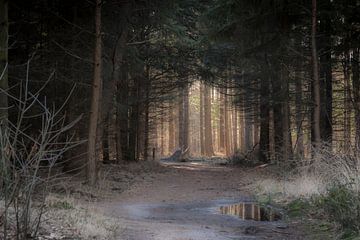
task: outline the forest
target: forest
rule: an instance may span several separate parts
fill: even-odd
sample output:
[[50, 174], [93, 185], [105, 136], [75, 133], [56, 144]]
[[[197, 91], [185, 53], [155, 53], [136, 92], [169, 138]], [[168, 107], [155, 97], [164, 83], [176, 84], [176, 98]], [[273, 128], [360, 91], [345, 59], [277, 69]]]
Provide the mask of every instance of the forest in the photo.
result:
[[214, 240], [244, 239], [360, 239], [360, 0], [76, 0], [32, 0], [0, 0], [0, 240], [45, 239]]

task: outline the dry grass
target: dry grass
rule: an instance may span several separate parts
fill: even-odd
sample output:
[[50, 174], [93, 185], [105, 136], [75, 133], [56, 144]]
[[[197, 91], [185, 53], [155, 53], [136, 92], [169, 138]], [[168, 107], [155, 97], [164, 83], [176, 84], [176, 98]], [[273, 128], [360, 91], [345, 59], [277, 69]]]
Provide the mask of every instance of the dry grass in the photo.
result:
[[46, 220], [43, 224], [43, 229], [48, 233], [53, 231], [59, 234], [77, 239], [115, 239], [117, 231], [119, 230], [119, 225], [116, 219], [105, 216], [94, 208], [87, 204], [81, 203], [77, 200], [70, 197], [66, 197], [52, 194], [45, 200], [49, 208], [44, 217]]
[[255, 183], [258, 194], [273, 195], [274, 197], [279, 196], [282, 200], [286, 199], [290, 200], [300, 198], [309, 198], [312, 196], [326, 194], [328, 189], [337, 184], [345, 185], [350, 189], [356, 192], [360, 192], [360, 150], [345, 152], [334, 152], [328, 147], [325, 146], [314, 151], [314, 158], [310, 159], [296, 160], [296, 167], [291, 170], [293, 171], [285, 171], [286, 168], [282, 167], [276, 167], [273, 171], [281, 172], [280, 177], [273, 176], [266, 179], [261, 179]]

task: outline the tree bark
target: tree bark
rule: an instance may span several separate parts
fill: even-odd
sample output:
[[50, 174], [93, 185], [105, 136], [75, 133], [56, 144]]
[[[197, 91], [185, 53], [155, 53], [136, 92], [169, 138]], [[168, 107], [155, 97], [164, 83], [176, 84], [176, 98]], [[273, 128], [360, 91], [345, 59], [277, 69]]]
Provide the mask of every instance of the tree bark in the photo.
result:
[[229, 115], [228, 102], [227, 89], [225, 89], [224, 104], [224, 128], [225, 152], [227, 156], [230, 156], [231, 152], [230, 145], [230, 130]]
[[92, 88], [91, 108], [90, 113], [90, 119], [88, 137], [88, 155], [87, 174], [87, 178], [90, 185], [95, 185], [97, 181], [97, 170], [96, 147], [97, 131], [100, 109], [100, 100], [102, 85], [102, 78], [101, 74], [102, 66], [102, 51], [101, 44], [102, 46], [101, 25], [101, 8], [102, 0], [96, 0], [95, 13], [95, 41], [94, 64], [94, 74]]
[[320, 122], [321, 105], [320, 98], [320, 89], [319, 68], [317, 48], [316, 38], [317, 32], [317, 0], [312, 0], [312, 17], [311, 40], [311, 46], [313, 70], [312, 78], [313, 92], [313, 102], [314, 104], [312, 120], [313, 137], [312, 142], [316, 148], [321, 144]]
[[330, 144], [331, 146], [332, 140], [332, 104], [333, 100], [332, 93], [332, 53], [331, 34], [333, 31], [331, 24], [331, 16], [332, 6], [331, 0], [325, 0], [322, 4], [323, 13], [319, 16], [320, 20], [319, 29], [320, 35], [319, 40], [322, 51], [320, 58], [320, 63], [319, 67], [320, 71], [320, 101], [321, 105], [320, 120], [320, 130], [321, 140]]
[[145, 82], [146, 80], [145, 87], [145, 94], [146, 98], [145, 103], [145, 116], [144, 125], [145, 123], [144, 130], [144, 153], [143, 151], [144, 160], [148, 160], [149, 144], [150, 136], [149, 138], [150, 132], [150, 89], [151, 85], [150, 78], [150, 68], [148, 65], [146, 68], [146, 77]]
[[169, 146], [168, 150], [171, 154], [172, 153], [174, 152], [175, 144], [175, 132], [174, 119], [174, 115], [173, 106], [169, 106], [169, 123], [168, 121], [169, 127], [168, 125], [169, 132], [168, 130], [169, 138]]
[[204, 99], [204, 114], [205, 140], [204, 138], [205, 144], [205, 155], [208, 156], [213, 156], [214, 154], [213, 146], [212, 131], [212, 123], [211, 104], [211, 98], [210, 93], [211, 95], [211, 90], [210, 86], [206, 85], [205, 84]]
[[345, 57], [343, 63], [344, 84], [344, 127], [343, 131], [344, 135], [344, 144], [343, 144], [345, 152], [349, 151], [351, 144], [351, 107], [350, 109], [351, 105], [350, 99], [351, 101], [350, 88], [350, 56], [349, 52], [345, 52], [347, 53], [344, 53]]
[[353, 101], [355, 113], [355, 144], [356, 150], [360, 150], [360, 83], [359, 64], [360, 60], [359, 55], [360, 57], [360, 52], [359, 48], [355, 48], [353, 51], [352, 65], [353, 83], [353, 93], [354, 99]]
[[296, 114], [295, 112], [296, 132], [297, 137], [296, 144], [296, 154], [299, 159], [302, 159], [304, 156], [304, 148], [303, 127], [303, 111], [302, 104], [303, 106], [302, 97], [302, 80], [298, 70], [295, 74], [295, 106]]
[[188, 148], [189, 146], [189, 87], [188, 85], [183, 89], [184, 93], [183, 95], [184, 97], [184, 106], [183, 104], [184, 110], [183, 112], [184, 116], [184, 130], [183, 134], [184, 144], [184, 150]]
[[220, 151], [225, 153], [226, 152], [225, 143], [225, 111], [225, 95], [221, 93], [220, 94], [220, 100], [219, 98], [220, 103], [219, 110], [220, 114], [219, 119], [219, 149]]
[[234, 153], [237, 151], [238, 147], [238, 133], [237, 135], [238, 129], [238, 123], [237, 114], [237, 110], [235, 107], [232, 112], [233, 126], [233, 147]]
[[269, 80], [268, 76], [264, 76], [261, 80], [260, 95], [261, 96], [260, 103], [260, 139], [259, 143], [260, 147], [259, 155], [259, 160], [264, 163], [269, 162], [270, 143], [269, 142], [270, 138], [269, 134], [270, 134], [269, 130], [270, 116], [269, 95], [270, 89], [269, 84]]
[[181, 90], [181, 95], [179, 101], [179, 147], [183, 150], [187, 149], [189, 147], [188, 143], [189, 139], [189, 97], [188, 86], [184, 86]]
[[[0, 0], [0, 89], [4, 91], [8, 91], [8, 0]], [[8, 98], [6, 94], [0, 91], [0, 126], [3, 125], [2, 120], [7, 120], [8, 116]]]
[[201, 155], [205, 155], [205, 149], [204, 132], [204, 86], [202, 82], [200, 84], [200, 105], [199, 103], [200, 111], [200, 151]]

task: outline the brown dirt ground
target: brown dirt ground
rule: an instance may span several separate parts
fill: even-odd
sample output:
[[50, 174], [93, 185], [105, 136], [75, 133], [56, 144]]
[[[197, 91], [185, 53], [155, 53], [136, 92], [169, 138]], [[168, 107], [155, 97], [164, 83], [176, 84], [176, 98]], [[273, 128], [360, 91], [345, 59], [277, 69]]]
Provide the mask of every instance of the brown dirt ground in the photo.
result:
[[121, 193], [113, 196], [111, 200], [101, 201], [94, 204], [95, 209], [107, 216], [117, 219], [120, 228], [115, 238], [121, 240], [219, 240], [242, 239], [306, 239], [297, 226], [291, 223], [282, 221], [268, 222], [245, 221], [235, 217], [220, 214], [218, 210], [219, 206], [244, 201], [252, 201], [252, 195], [251, 185], [262, 175], [256, 170], [229, 167], [197, 162], [190, 162], [186, 163], [169, 163], [153, 166], [147, 171], [141, 171], [134, 175], [135, 180], [131, 186]]

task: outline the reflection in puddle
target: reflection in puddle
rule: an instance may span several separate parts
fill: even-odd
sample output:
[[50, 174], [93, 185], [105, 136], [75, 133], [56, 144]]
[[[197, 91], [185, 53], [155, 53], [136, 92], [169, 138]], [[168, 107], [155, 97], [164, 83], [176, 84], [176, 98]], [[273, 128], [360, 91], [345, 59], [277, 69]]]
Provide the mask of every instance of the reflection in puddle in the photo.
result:
[[276, 221], [281, 219], [281, 214], [280, 214], [270, 207], [262, 207], [256, 204], [252, 203], [240, 203], [236, 204], [224, 206], [221, 206], [220, 209], [221, 214], [224, 214], [237, 216], [244, 220], [266, 221]]

